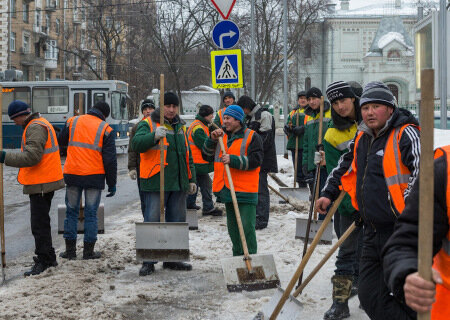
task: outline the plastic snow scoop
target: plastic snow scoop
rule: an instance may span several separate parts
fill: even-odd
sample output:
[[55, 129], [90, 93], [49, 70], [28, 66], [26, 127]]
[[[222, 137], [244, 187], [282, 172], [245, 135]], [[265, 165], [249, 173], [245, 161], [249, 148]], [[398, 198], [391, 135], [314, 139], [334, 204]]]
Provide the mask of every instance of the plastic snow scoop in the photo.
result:
[[[4, 217], [4, 208], [3, 185], [3, 162], [0, 166], [0, 215], [1, 249], [2, 271], [2, 285], [6, 280], [6, 271], [5, 273], [6, 265], [6, 259], [5, 254], [6, 250], [5, 243]], [[1, 116], [0, 118], [0, 150], [3, 150], [3, 142], [2, 121]], [[0, 110], [2, 107], [2, 89], [0, 91]], [[1, 85], [0, 88], [1, 89]]]
[[[189, 227], [187, 222], [165, 222], [164, 193], [164, 151], [166, 147], [164, 144], [164, 139], [160, 139], [160, 222], [148, 222], [136, 223], [136, 253], [137, 261], [155, 261], [172, 262], [189, 261]], [[164, 75], [160, 74], [160, 124], [164, 126]]]
[[[235, 191], [230, 170], [229, 165], [225, 163], [225, 169], [230, 188], [237, 223], [241, 240], [244, 256], [240, 256], [231, 258], [226, 258], [221, 260], [222, 267], [228, 291], [232, 292], [264, 290], [265, 289], [275, 288], [280, 285], [279, 277], [276, 268], [273, 256], [256, 254], [250, 256], [248, 250]], [[222, 154], [226, 154], [223, 137], [219, 137], [219, 142]]]
[[297, 210], [302, 211], [304, 208], [297, 203], [296, 202], [297, 199], [291, 197], [287, 197], [283, 195], [277, 190], [269, 184], [268, 185], [269, 189], [271, 190], [277, 195], [281, 198], [287, 203], [289, 204]]
[[295, 309], [296, 313], [301, 312], [301, 304], [290, 294], [296, 283], [302, 274], [305, 267], [320, 240], [322, 235], [335, 213], [342, 200], [345, 195], [345, 191], [341, 191], [340, 195], [335, 201], [329, 211], [307, 251], [303, 257], [299, 265], [285, 290], [279, 287], [276, 293], [269, 302], [263, 308], [264, 319], [276, 319], [280, 315], [286, 316], [279, 319], [294, 319], [288, 317]]

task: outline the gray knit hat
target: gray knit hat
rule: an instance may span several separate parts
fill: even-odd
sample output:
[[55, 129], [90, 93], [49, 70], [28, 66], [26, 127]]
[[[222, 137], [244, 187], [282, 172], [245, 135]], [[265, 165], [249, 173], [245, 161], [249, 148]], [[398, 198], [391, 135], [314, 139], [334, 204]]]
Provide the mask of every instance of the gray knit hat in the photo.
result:
[[355, 95], [352, 89], [349, 84], [343, 81], [337, 81], [332, 83], [328, 86], [326, 91], [327, 97], [330, 103], [332, 104], [337, 100], [345, 98], [355, 98]]
[[360, 101], [360, 105], [361, 107], [366, 104], [371, 103], [377, 103], [385, 105], [389, 107], [396, 108], [397, 103], [395, 98], [389, 88], [382, 82], [375, 81], [367, 84], [364, 89]]

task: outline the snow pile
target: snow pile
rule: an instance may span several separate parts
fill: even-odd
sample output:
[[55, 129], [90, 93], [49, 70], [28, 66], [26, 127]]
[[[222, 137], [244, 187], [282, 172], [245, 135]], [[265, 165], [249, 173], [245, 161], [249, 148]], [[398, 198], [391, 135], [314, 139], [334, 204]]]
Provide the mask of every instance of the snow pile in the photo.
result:
[[388, 33], [384, 35], [379, 39], [378, 43], [378, 47], [382, 49], [383, 48], [387, 45], [393, 41], [397, 41], [398, 42], [404, 46], [408, 48], [409, 48], [406, 43], [402, 34], [398, 32], [388, 32]]

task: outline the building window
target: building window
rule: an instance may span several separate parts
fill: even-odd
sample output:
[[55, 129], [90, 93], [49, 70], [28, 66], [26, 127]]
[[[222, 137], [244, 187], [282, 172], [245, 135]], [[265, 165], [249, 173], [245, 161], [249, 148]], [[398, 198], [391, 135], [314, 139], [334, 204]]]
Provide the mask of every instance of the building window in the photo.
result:
[[311, 40], [306, 40], [305, 43], [305, 58], [311, 58], [312, 56], [312, 45]]
[[97, 70], [97, 60], [96, 56], [92, 55], [89, 59], [89, 63], [91, 67], [93, 70]]
[[398, 104], [399, 93], [399, 89], [397, 85], [393, 84], [387, 84], [387, 86], [392, 93], [395, 98]]
[[23, 4], [23, 21], [26, 23], [30, 22], [29, 21], [29, 4]]
[[16, 49], [16, 34], [15, 32], [11, 32], [10, 41], [10, 49], [11, 51], [15, 51]]
[[28, 54], [30, 51], [30, 35], [28, 34], [23, 34], [23, 52], [24, 54]]
[[311, 87], [311, 79], [312, 78], [308, 77], [306, 78], [305, 79], [305, 90], [308, 91]]
[[11, 12], [11, 16], [15, 18], [16, 16], [16, 0], [10, 0]]
[[47, 48], [47, 49], [45, 52], [45, 59], [57, 60], [58, 51], [57, 47], [57, 43], [56, 40], [50, 40], [46, 42]]
[[56, 34], [59, 34], [60, 32], [60, 21], [61, 20], [57, 19], [55, 21], [55, 30]]
[[41, 18], [40, 9], [36, 9], [35, 14], [35, 23], [38, 28], [41, 24]]
[[390, 50], [388, 53], [387, 57], [390, 58], [395, 59], [399, 59], [401, 56], [399, 51], [397, 50]]
[[50, 30], [50, 23], [51, 25], [50, 17], [47, 13], [45, 19], [46, 20], [46, 24], [47, 32], [51, 31]]
[[77, 25], [73, 25], [73, 41], [76, 42], [77, 40]]

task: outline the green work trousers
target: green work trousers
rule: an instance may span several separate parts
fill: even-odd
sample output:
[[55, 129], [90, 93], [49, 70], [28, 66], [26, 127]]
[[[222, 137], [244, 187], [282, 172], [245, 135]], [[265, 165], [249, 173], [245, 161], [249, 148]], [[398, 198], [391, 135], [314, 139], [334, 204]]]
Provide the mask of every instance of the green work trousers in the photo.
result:
[[[257, 254], [257, 245], [255, 228], [256, 220], [256, 204], [239, 203], [238, 205], [249, 253], [250, 254]], [[233, 203], [225, 203], [227, 216], [227, 225], [229, 234], [232, 242], [232, 246], [233, 256], [239, 256], [244, 254], [238, 227], [234, 210]]]

